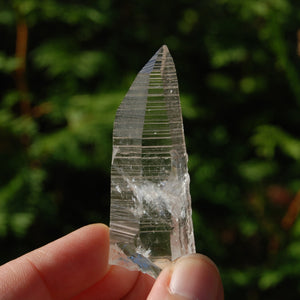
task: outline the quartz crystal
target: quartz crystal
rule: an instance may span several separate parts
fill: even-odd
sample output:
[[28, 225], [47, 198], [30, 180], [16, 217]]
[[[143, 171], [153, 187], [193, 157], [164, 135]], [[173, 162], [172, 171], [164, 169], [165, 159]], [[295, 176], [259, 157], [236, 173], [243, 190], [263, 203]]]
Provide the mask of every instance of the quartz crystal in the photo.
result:
[[191, 201], [189, 189], [189, 177], [187, 167], [187, 156], [184, 137], [179, 91], [175, 67], [167, 46], [163, 45], [140, 71], [126, 95], [117, 111], [113, 131], [113, 147], [111, 173], [110, 248], [110, 264], [120, 265], [132, 270], [139, 270], [156, 278], [160, 271], [166, 264], [183, 255], [195, 252], [195, 248], [191, 212]]

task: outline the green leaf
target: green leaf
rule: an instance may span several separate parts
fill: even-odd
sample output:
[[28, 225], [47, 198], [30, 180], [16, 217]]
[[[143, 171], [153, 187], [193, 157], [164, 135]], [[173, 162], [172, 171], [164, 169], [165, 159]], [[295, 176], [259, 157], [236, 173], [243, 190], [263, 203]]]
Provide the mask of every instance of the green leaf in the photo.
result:
[[25, 235], [29, 227], [32, 223], [34, 219], [34, 215], [32, 213], [22, 212], [18, 212], [20, 213], [15, 213], [11, 216], [10, 217], [10, 225], [12, 229], [17, 236], [21, 237]]
[[259, 280], [259, 287], [264, 290], [265, 290], [277, 285], [282, 279], [284, 275], [283, 273], [277, 270], [267, 270], [263, 272]]
[[259, 126], [256, 130], [256, 134], [252, 138], [252, 142], [255, 146], [258, 154], [267, 158], [273, 158], [275, 152], [276, 146], [284, 153], [288, 156], [296, 160], [300, 160], [300, 139], [295, 138], [278, 127], [269, 125], [265, 125], [263, 126]]
[[6, 55], [2, 52], [0, 52], [0, 72], [6, 73], [10, 73], [18, 68], [20, 64], [20, 59], [19, 59], [15, 57], [10, 57]]
[[274, 162], [266, 161], [251, 160], [240, 164], [238, 168], [240, 174], [245, 178], [250, 181], [255, 182], [260, 182], [264, 179], [271, 176], [271, 175], [275, 173], [277, 169], [277, 165]]

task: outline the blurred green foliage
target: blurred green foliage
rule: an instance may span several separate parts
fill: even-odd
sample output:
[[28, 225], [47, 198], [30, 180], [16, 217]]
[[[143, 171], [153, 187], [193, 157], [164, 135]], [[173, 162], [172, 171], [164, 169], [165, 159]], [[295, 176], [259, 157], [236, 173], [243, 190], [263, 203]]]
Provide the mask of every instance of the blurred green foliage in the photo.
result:
[[197, 249], [211, 257], [219, 266], [224, 283], [226, 297], [230, 299], [298, 299], [300, 295], [300, 222], [298, 216], [300, 204], [300, 136], [299, 117], [300, 95], [300, 58], [297, 53], [297, 34], [300, 22], [300, 2], [295, 0], [176, 0], [157, 3], [153, 1], [73, 0], [0, 0], [0, 167], [0, 255], [2, 263], [56, 238], [80, 226], [93, 222], [108, 222], [112, 124], [116, 109], [140, 68], [162, 44], [167, 44], [175, 60], [182, 96], [182, 103], [188, 152]]

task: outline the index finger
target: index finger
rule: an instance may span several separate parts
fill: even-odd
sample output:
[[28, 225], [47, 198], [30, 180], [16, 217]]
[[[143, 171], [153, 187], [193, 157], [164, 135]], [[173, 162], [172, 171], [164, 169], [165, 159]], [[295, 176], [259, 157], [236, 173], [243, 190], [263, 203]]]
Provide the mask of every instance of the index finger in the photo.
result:
[[104, 276], [108, 270], [109, 236], [109, 230], [104, 224], [94, 224], [82, 228], [43, 247], [29, 253], [0, 267], [0, 295], [4, 296], [4, 299], [64, 299], [72, 297], [91, 286]]

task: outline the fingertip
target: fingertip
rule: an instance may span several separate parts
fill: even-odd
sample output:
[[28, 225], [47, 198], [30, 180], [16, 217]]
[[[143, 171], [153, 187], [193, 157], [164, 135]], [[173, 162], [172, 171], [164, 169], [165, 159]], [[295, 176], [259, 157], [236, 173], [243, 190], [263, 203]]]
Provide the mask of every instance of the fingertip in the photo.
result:
[[98, 246], [98, 251], [95, 252], [101, 251], [103, 257], [108, 257], [108, 256], [109, 248], [109, 228], [105, 224], [97, 223], [96, 223], [94, 224], [87, 225], [77, 230], [70, 234], [73, 240], [76, 239], [76, 234], [78, 239], [82, 239], [91, 244], [95, 246], [90, 249], [96, 249]]
[[196, 254], [183, 257], [176, 262], [173, 268], [173, 272], [169, 286], [170, 293], [176, 295], [185, 297], [187, 299], [217, 299], [219, 291], [220, 279], [219, 271], [213, 262], [207, 257], [199, 254]]
[[177, 300], [181, 299], [190, 300], [200, 299], [215, 300], [223, 300], [223, 287], [218, 269], [214, 263], [206, 256], [199, 254], [194, 254], [179, 258], [179, 259], [165, 269], [158, 278], [149, 296], [150, 300], [159, 299], [172, 299]]
[[109, 235], [109, 227], [106, 225], [102, 223], [93, 223], [95, 224], [90, 224], [83, 227], [77, 230], [78, 231], [85, 231], [85, 230], [89, 232], [97, 233], [103, 235]]
[[203, 264], [207, 264], [212, 268], [213, 268], [218, 275], [219, 277], [220, 275], [219, 270], [217, 266], [208, 256], [199, 253], [195, 253], [193, 254], [189, 254], [181, 257], [177, 259], [174, 263], [176, 264], [182, 260], [196, 260], [200, 262], [200, 260]]

